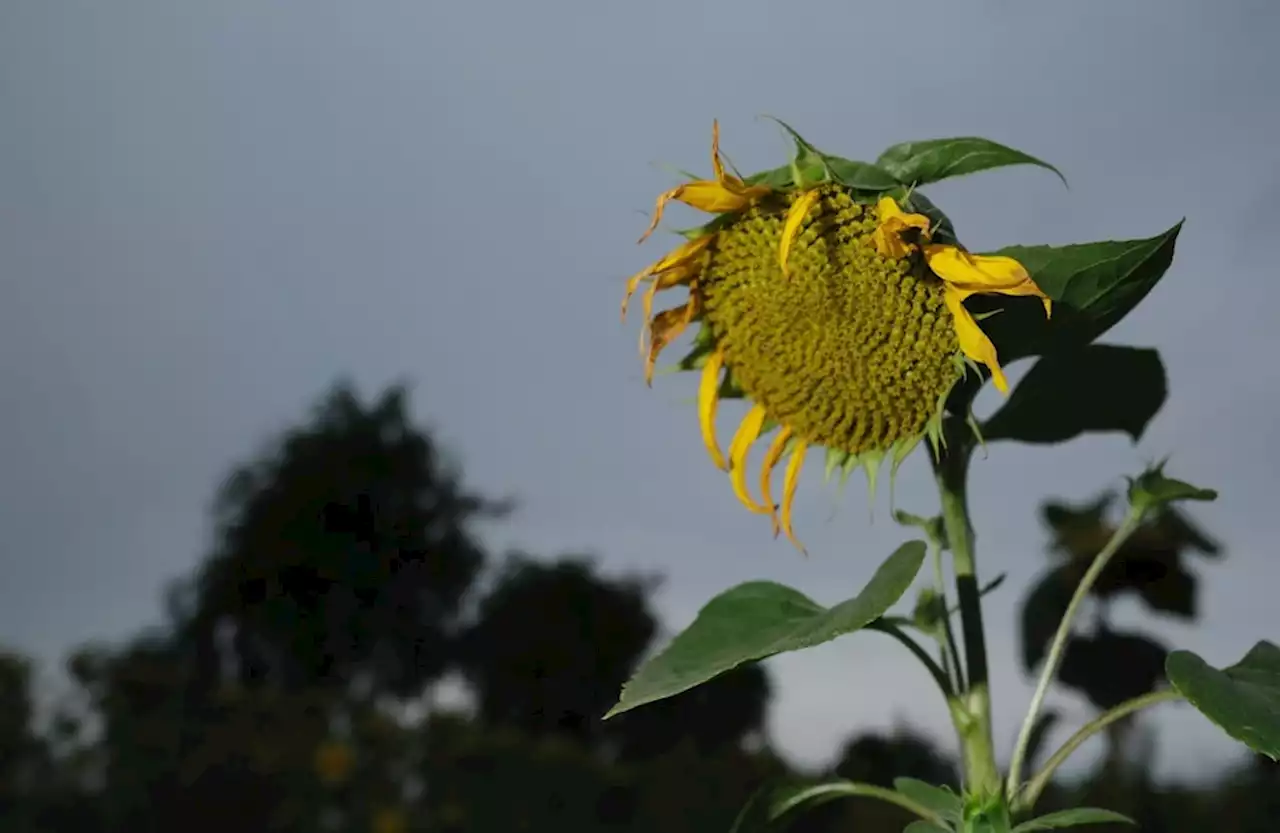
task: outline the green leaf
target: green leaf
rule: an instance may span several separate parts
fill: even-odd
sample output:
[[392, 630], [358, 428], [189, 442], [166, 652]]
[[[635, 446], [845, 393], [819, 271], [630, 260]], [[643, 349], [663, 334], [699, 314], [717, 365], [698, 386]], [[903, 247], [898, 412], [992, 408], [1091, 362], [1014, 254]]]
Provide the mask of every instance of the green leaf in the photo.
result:
[[936, 825], [926, 821], [921, 820], [911, 822], [903, 831], [903, 833], [951, 833], [951, 831], [947, 828]]
[[863, 191], [884, 192], [899, 188], [903, 185], [893, 175], [876, 165], [870, 163], [823, 155], [829, 171], [835, 179], [848, 187]]
[[825, 783], [783, 783], [763, 788], [754, 795], [742, 809], [731, 828], [730, 833], [758, 833], [769, 829], [790, 813], [803, 807], [813, 808], [838, 798], [858, 796], [847, 782], [836, 781]]
[[1136, 824], [1133, 820], [1121, 814], [1109, 810], [1094, 808], [1078, 808], [1051, 813], [1019, 824], [1014, 828], [1013, 833], [1025, 833], [1090, 824], [1111, 823]]
[[1065, 178], [1056, 167], [1022, 152], [979, 137], [958, 137], [899, 143], [883, 151], [876, 163], [904, 183], [919, 185], [986, 170], [1016, 165], [1033, 165], [1052, 171], [1066, 184]]
[[1024, 265], [1037, 285], [1055, 302], [1051, 320], [1047, 320], [1039, 302], [1031, 298], [1005, 298], [997, 296], [973, 296], [971, 308], [976, 314], [998, 309], [1003, 312], [984, 321], [983, 328], [996, 345], [1001, 361], [1007, 364], [1021, 357], [1086, 345], [1101, 336], [1132, 310], [1156, 284], [1171, 265], [1182, 221], [1164, 233], [1148, 239], [1100, 242], [1062, 246], [1010, 246], [993, 253], [1014, 258]]
[[1171, 683], [1194, 707], [1228, 734], [1251, 749], [1274, 760], [1280, 760], [1280, 648], [1268, 641], [1260, 641], [1237, 664], [1221, 670], [1215, 669], [1194, 653], [1185, 650], [1172, 652], [1166, 662], [1166, 673]]
[[1164, 367], [1156, 350], [1093, 343], [1075, 350], [1052, 353], [1040, 359], [1015, 388], [1006, 402], [981, 428], [986, 441], [1011, 440], [1042, 444], [1065, 442], [1087, 432], [1121, 431], [1137, 442], [1166, 399], [1167, 389]]
[[[896, 803], [891, 792], [880, 787], [843, 780], [817, 783], [789, 781], [762, 788], [749, 800], [733, 823], [730, 833], [761, 833], [775, 827], [789, 815], [802, 808], [811, 809], [839, 798], [869, 798]], [[948, 833], [947, 828], [924, 822], [927, 826], [919, 829], [923, 831], [941, 831]]]
[[895, 790], [920, 805], [936, 813], [944, 819], [955, 822], [960, 820], [963, 809], [963, 800], [951, 791], [914, 778], [900, 777], [892, 781]]
[[958, 245], [958, 239], [951, 219], [928, 198], [919, 191], [912, 191], [902, 203], [903, 209], [909, 213], [917, 213], [922, 214], [928, 218], [933, 229], [932, 242], [940, 244]]
[[820, 606], [798, 591], [774, 582], [760, 581], [744, 583], [717, 596], [702, 609], [693, 623], [658, 654], [646, 662], [623, 688], [619, 703], [606, 714], [606, 718], [683, 692], [741, 664], [824, 643], [867, 626], [900, 599], [913, 582], [925, 557], [926, 547], [922, 541], [911, 541], [898, 548], [881, 566], [857, 596], [829, 609]]
[[1128, 492], [1129, 502], [1136, 508], [1147, 510], [1162, 506], [1176, 501], [1191, 500], [1208, 502], [1216, 500], [1218, 494], [1215, 490], [1201, 488], [1180, 480], [1169, 478], [1163, 474], [1164, 461], [1145, 471], [1135, 479], [1130, 480]]

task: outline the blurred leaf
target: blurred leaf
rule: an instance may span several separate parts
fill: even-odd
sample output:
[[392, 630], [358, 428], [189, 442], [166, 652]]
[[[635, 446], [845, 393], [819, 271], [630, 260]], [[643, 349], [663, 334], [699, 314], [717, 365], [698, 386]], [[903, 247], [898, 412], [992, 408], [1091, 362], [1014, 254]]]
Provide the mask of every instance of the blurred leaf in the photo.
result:
[[828, 610], [792, 588], [766, 581], [747, 582], [718, 595], [701, 610], [694, 622], [663, 650], [645, 663], [622, 689], [621, 698], [605, 718], [683, 692], [743, 663], [818, 645], [859, 629], [880, 616], [906, 592], [919, 570], [927, 550], [923, 542], [913, 541], [903, 545], [885, 561], [859, 595]]
[[895, 790], [920, 805], [936, 813], [947, 821], [956, 822], [960, 820], [963, 808], [963, 802], [961, 797], [947, 789], [916, 779], [907, 777], [901, 777], [894, 780], [893, 785]]
[[1044, 656], [1045, 651], [1067, 609], [1075, 586], [1067, 581], [1068, 572], [1065, 567], [1057, 567], [1047, 572], [1033, 587], [1024, 600], [1021, 617], [1022, 659], [1024, 669], [1029, 672], [1039, 665]]
[[814, 808], [835, 799], [852, 795], [846, 781], [823, 783], [784, 783], [765, 787], [755, 794], [744, 807], [731, 828], [729, 833], [756, 833], [770, 829], [785, 816], [801, 808]]
[[1170, 478], [1163, 474], [1164, 462], [1149, 469], [1130, 482], [1128, 496], [1132, 506], [1145, 509], [1154, 508], [1170, 503], [1183, 500], [1212, 501], [1217, 499], [1217, 491], [1200, 488], [1186, 482]]
[[1063, 685], [1081, 692], [1100, 710], [1112, 708], [1128, 700], [1155, 690], [1163, 678], [1164, 663], [1168, 652], [1164, 646], [1145, 636], [1104, 630], [1094, 637], [1073, 637], [1068, 641], [1058, 676]]
[[1025, 153], [980, 137], [957, 137], [898, 143], [886, 149], [877, 160], [877, 165], [905, 184], [921, 185], [976, 172], [1015, 165], [1034, 165], [1054, 172], [1066, 185], [1066, 180], [1057, 168]]
[[1179, 565], [1174, 569], [1167, 571], [1159, 578], [1138, 587], [1138, 593], [1149, 607], [1156, 611], [1187, 619], [1193, 619], [1197, 612], [1197, 582], [1196, 577]]
[[1013, 833], [1025, 833], [1090, 824], [1111, 823], [1136, 824], [1133, 820], [1121, 814], [1109, 810], [1093, 808], [1077, 808], [1052, 813], [1021, 823], [1015, 827]]
[[1171, 653], [1165, 666], [1168, 678], [1177, 690], [1198, 710], [1228, 734], [1253, 750], [1274, 760], [1280, 759], [1280, 648], [1268, 641], [1260, 641], [1237, 664], [1221, 670], [1215, 669], [1194, 653], [1182, 650]]
[[1026, 762], [1029, 767], [1034, 767], [1045, 744], [1051, 732], [1061, 720], [1061, 714], [1055, 710], [1049, 709], [1042, 712], [1037, 718], [1028, 739], [1026, 758]]
[[1013, 257], [1025, 266], [1038, 286], [1055, 302], [1052, 318], [1047, 321], [1040, 303], [1034, 298], [999, 298], [992, 296], [975, 296], [967, 302], [975, 313], [1001, 309], [1001, 313], [983, 320], [983, 328], [992, 339], [1002, 362], [1008, 364], [1021, 357], [1074, 348], [1093, 342], [1126, 316], [1156, 284], [1171, 265], [1181, 222], [1165, 232], [1148, 239], [1097, 242], [1064, 246], [1010, 246], [993, 253]]
[[801, 808], [811, 809], [838, 798], [867, 797], [867, 787], [848, 781], [841, 780], [815, 783], [789, 782], [767, 787], [758, 792], [744, 807], [732, 827], [729, 833], [761, 833], [772, 828], [788, 815]]
[[1008, 440], [1045, 444], [1065, 442], [1087, 432], [1122, 431], [1136, 443], [1165, 401], [1167, 389], [1164, 369], [1157, 350], [1095, 344], [1070, 351], [1052, 353], [1040, 359], [1015, 388], [1003, 406], [983, 425], [982, 432], [987, 441]]
[[920, 820], [909, 823], [902, 833], [950, 833], [950, 829], [946, 827], [942, 827], [926, 821]]

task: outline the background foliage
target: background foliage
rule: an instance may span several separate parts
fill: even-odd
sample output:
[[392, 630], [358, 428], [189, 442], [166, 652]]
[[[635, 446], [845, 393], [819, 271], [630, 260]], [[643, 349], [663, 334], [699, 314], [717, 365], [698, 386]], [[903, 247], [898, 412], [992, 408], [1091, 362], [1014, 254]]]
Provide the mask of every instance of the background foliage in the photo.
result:
[[[477, 524], [506, 510], [506, 503], [470, 493], [430, 434], [412, 423], [404, 390], [392, 389], [369, 402], [338, 385], [308, 419], [231, 473], [215, 507], [217, 535], [199, 569], [170, 589], [168, 619], [120, 644], [83, 646], [66, 659], [68, 688], [37, 702], [31, 662], [13, 654], [0, 655], [0, 821], [13, 833], [97, 833], [399, 831], [726, 831], [755, 789], [778, 778], [803, 775], [770, 747], [766, 722], [772, 686], [765, 667], [751, 662], [698, 687], [602, 723], [621, 686], [653, 647], [659, 628], [650, 606], [654, 577], [602, 575], [585, 555], [495, 557], [478, 543]], [[1198, 563], [1220, 557], [1220, 547], [1183, 514], [1166, 510], [1135, 535], [1095, 589], [1095, 612], [1076, 635], [1058, 679], [1100, 708], [1154, 686], [1167, 649], [1145, 632], [1118, 630], [1108, 618], [1111, 601], [1129, 595], [1159, 614], [1194, 620]], [[1265, 831], [1280, 814], [1280, 766], [1253, 756], [1194, 787], [1152, 782], [1150, 733], [1136, 718], [1113, 725], [1098, 768], [1079, 783], [1054, 785], [1038, 810], [1085, 804], [1112, 808], [1137, 820], [1144, 831]], [[1022, 617], [1022, 660], [1028, 671], [1038, 663], [1070, 589], [1112, 527], [1109, 495], [1081, 507], [1051, 500], [1043, 506], [1051, 559], [1027, 594]], [[851, 736], [828, 768], [830, 774], [888, 787], [896, 776], [956, 784], [955, 763], [930, 739], [907, 730]], [[893, 806], [856, 799], [829, 802], [796, 820], [796, 831], [901, 831], [910, 818]], [[440, 692], [461, 681], [472, 707], [442, 706]]]

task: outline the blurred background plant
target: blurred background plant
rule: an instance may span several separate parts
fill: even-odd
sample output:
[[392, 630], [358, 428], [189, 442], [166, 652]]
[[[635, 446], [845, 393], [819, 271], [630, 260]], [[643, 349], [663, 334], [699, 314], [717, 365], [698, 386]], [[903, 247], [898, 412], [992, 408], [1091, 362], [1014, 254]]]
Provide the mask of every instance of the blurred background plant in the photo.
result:
[[[10, 653], [0, 656], [0, 828], [11, 833], [258, 833], [476, 831], [727, 831], [744, 803], [760, 785], [797, 769], [772, 749], [767, 729], [771, 684], [765, 666], [745, 666], [698, 688], [604, 723], [599, 718], [662, 631], [650, 605], [656, 577], [602, 574], [585, 555], [487, 554], [475, 536], [476, 525], [505, 513], [511, 503], [471, 494], [430, 433], [412, 423], [404, 390], [394, 387], [368, 402], [341, 384], [327, 394], [313, 414], [227, 478], [215, 510], [216, 537], [199, 569], [167, 590], [167, 620], [122, 644], [84, 646], [67, 657], [67, 687], [48, 703], [36, 703], [31, 662]], [[1096, 587], [1092, 612], [1072, 641], [1058, 681], [1100, 710], [1154, 688], [1166, 650], [1154, 637], [1112, 623], [1111, 606], [1131, 595], [1157, 614], [1194, 620], [1198, 580], [1192, 560], [1220, 557], [1220, 547], [1180, 512], [1165, 511], [1134, 536]], [[1112, 808], [1136, 819], [1145, 831], [1264, 831], [1280, 816], [1280, 766], [1245, 756], [1237, 767], [1186, 785], [1155, 783], [1148, 774], [1153, 739], [1139, 718], [1114, 723], [1091, 773], [1051, 785], [1040, 802], [1045, 811], [1082, 803]], [[1027, 592], [1022, 615], [1022, 662], [1029, 672], [1037, 666], [1072, 588], [1113, 525], [1110, 494], [1083, 505], [1044, 503], [1053, 561]], [[870, 732], [849, 738], [828, 770], [843, 777], [887, 786], [897, 776], [956, 784], [955, 766], [931, 739], [906, 727], [891, 734]], [[910, 818], [893, 806], [858, 800], [829, 803], [795, 820], [797, 831], [900, 831]], [[1050, 712], [1036, 736], [1052, 737], [1055, 715]], [[1038, 741], [1032, 764], [1043, 762], [1048, 745]]]

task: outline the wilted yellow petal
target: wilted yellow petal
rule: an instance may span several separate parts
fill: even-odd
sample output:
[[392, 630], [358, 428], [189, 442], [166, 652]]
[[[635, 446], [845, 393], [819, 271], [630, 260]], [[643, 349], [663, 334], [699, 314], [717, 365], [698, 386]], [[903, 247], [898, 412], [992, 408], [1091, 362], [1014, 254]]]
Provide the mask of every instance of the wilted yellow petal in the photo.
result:
[[660, 275], [677, 268], [691, 270], [689, 277], [697, 274], [696, 258], [707, 248], [716, 236], [709, 234], [688, 242], [678, 247], [645, 269], [628, 279], [621, 307], [621, 313], [624, 320], [627, 312], [629, 301], [641, 282], [652, 276]]
[[964, 251], [953, 245], [932, 244], [925, 247], [925, 256], [931, 270], [943, 280], [958, 287], [976, 292], [988, 292], [1012, 295], [1025, 295], [1045, 297], [1043, 292], [1035, 285], [1025, 267], [1014, 258], [996, 255], [979, 255]]
[[898, 259], [906, 257], [913, 247], [902, 240], [902, 235], [907, 229], [914, 228], [920, 231], [922, 239], [928, 239], [930, 230], [930, 222], [926, 216], [914, 213], [910, 214], [903, 212], [895, 200], [889, 197], [882, 197], [877, 204], [877, 213], [879, 224], [873, 235], [873, 240], [881, 256]]
[[645, 381], [651, 386], [655, 363], [660, 352], [686, 329], [691, 318], [688, 312], [688, 306], [697, 302], [691, 298], [685, 305], [663, 311], [653, 318], [650, 326], [651, 340], [645, 364]]
[[779, 523], [777, 515], [777, 508], [771, 494], [771, 476], [786, 447], [787, 442], [791, 436], [791, 428], [787, 426], [782, 426], [768, 449], [762, 462], [761, 479], [761, 490], [765, 505], [770, 507], [773, 524], [773, 534], [777, 536], [779, 529]]
[[781, 509], [781, 529], [789, 539], [801, 552], [805, 552], [804, 548], [795, 537], [792, 530], [791, 512], [795, 493], [807, 449], [807, 442], [801, 439], [794, 447], [784, 478], [784, 493]]
[[716, 437], [715, 422], [721, 371], [723, 364], [723, 354], [717, 350], [709, 356], [703, 370], [700, 382], [698, 400], [698, 414], [703, 441], [716, 467], [723, 470], [727, 467]]
[[746, 482], [747, 457], [750, 447], [758, 438], [766, 416], [765, 408], [760, 405], [754, 405], [740, 424], [731, 443], [729, 454], [729, 461], [732, 485], [735, 493], [739, 499], [750, 511], [758, 513], [770, 513], [773, 507], [759, 504], [750, 496]]
[[944, 300], [953, 317], [960, 348], [966, 356], [984, 364], [990, 369], [995, 386], [1002, 393], [1008, 393], [1007, 380], [1000, 366], [994, 345], [980, 328], [975, 320], [964, 306], [961, 294], [948, 285], [944, 292]]
[[787, 262], [790, 248], [794, 239], [798, 234], [810, 208], [816, 203], [820, 195], [817, 188], [804, 193], [793, 202], [788, 212], [784, 226], [779, 251], [779, 261], [784, 277], [788, 275]]
[[719, 140], [718, 121], [713, 121], [712, 158], [715, 179], [711, 180], [698, 180], [682, 184], [664, 193], [658, 198], [650, 225], [638, 242], [642, 242], [650, 236], [660, 222], [666, 203], [675, 200], [709, 213], [723, 213], [744, 210], [760, 197], [771, 192], [771, 187], [763, 185], [748, 185], [740, 179], [725, 172], [718, 147]]

